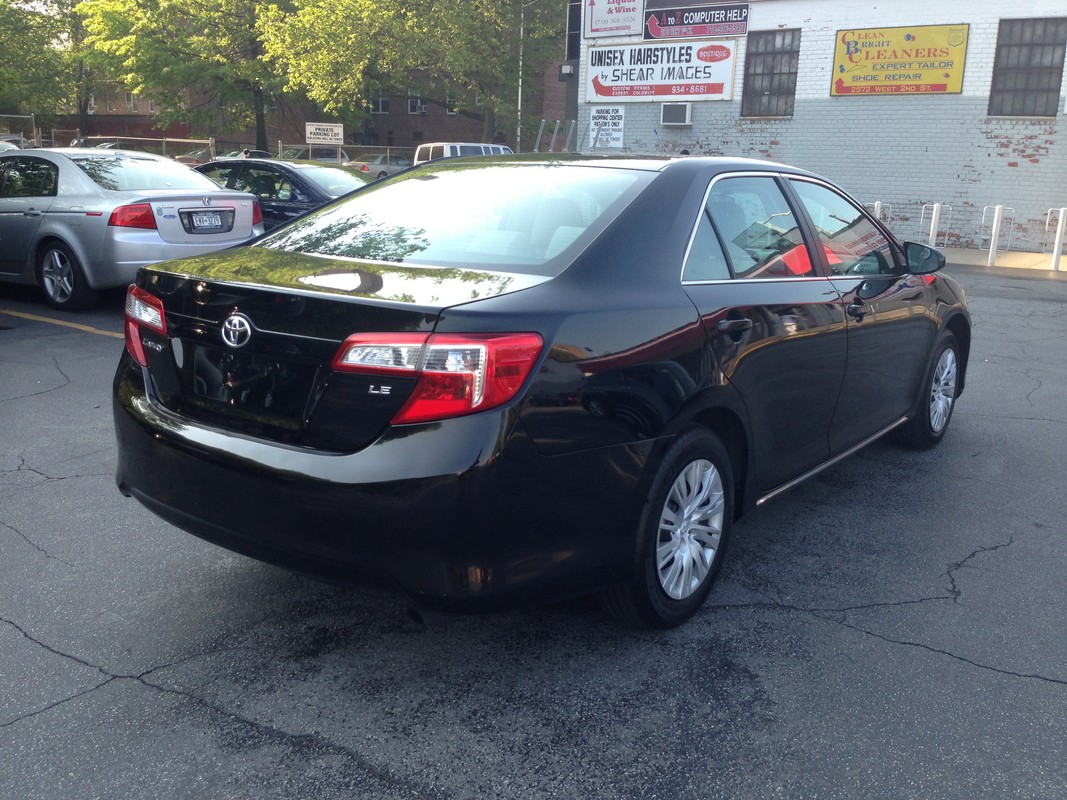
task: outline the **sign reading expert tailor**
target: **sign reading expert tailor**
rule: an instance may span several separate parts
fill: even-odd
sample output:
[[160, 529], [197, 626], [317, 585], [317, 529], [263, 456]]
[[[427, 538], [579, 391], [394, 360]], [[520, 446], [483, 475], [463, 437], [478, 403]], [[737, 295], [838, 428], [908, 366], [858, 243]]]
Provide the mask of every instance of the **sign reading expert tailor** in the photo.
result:
[[592, 47], [587, 51], [586, 102], [630, 102], [673, 99], [696, 100], [732, 100], [737, 47], [737, 39], [723, 39], [708, 41], [667, 42], [648, 44]]
[[969, 28], [967, 24], [847, 30], [837, 32], [831, 96], [889, 94], [958, 94], [962, 92]]
[[644, 30], [644, 40], [656, 40], [682, 38], [694, 38], [714, 36], [737, 36], [746, 34], [749, 12], [749, 4], [745, 3], [728, 4], [662, 9], [647, 12]]

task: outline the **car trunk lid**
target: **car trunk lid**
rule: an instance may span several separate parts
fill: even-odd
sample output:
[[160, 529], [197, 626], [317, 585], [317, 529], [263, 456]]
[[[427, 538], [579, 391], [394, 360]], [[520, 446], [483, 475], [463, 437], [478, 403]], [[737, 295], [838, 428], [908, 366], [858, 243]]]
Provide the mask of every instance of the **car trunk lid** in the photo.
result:
[[366, 446], [379, 436], [408, 399], [416, 385], [416, 377], [338, 371], [330, 366], [348, 336], [365, 333], [431, 333], [443, 309], [458, 302], [497, 295], [546, 280], [532, 276], [512, 276], [461, 269], [411, 268], [250, 248], [167, 263], [142, 270], [137, 284], [162, 302], [166, 334], [141, 326], [138, 333], [158, 401], [176, 414], [226, 429], [281, 442], [327, 450], [350, 451]]

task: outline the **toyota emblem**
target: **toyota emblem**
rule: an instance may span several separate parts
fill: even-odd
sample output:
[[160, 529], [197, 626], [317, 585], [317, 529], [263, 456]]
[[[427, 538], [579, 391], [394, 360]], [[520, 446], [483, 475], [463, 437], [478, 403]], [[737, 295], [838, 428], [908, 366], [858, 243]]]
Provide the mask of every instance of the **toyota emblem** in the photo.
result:
[[239, 313], [233, 313], [223, 322], [221, 332], [224, 343], [233, 348], [239, 348], [244, 346], [249, 342], [252, 332], [252, 324], [248, 317]]
[[205, 197], [204, 196], [203, 201], [204, 206], [210, 206], [212, 201], [210, 197]]

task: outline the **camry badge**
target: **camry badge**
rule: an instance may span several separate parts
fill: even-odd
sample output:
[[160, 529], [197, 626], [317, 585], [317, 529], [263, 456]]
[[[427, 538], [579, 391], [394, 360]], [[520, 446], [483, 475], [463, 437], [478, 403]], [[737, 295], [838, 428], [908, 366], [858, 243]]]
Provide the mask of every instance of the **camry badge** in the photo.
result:
[[252, 324], [248, 317], [239, 313], [233, 313], [223, 322], [221, 330], [222, 337], [225, 344], [232, 348], [239, 348], [244, 346], [249, 342], [252, 332]]

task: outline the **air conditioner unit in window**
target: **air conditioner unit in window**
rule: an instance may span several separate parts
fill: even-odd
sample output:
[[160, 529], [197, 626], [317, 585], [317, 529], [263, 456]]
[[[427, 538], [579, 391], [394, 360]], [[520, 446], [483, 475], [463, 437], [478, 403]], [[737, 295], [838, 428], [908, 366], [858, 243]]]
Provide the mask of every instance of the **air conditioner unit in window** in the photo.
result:
[[665, 103], [661, 104], [661, 117], [660, 124], [663, 126], [687, 126], [692, 125], [692, 102], [679, 102], [677, 103]]
[[416, 113], [421, 114], [428, 114], [429, 110], [429, 105], [417, 105], [416, 108]]

